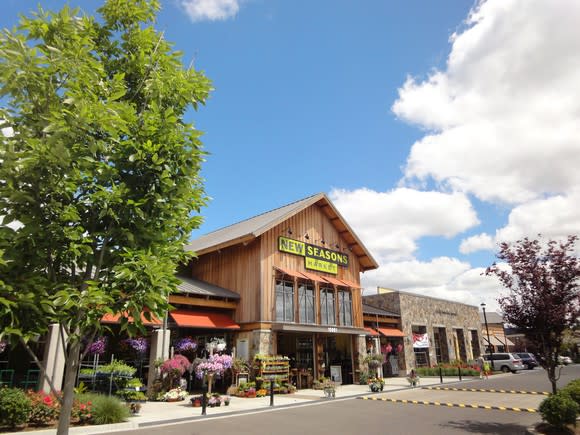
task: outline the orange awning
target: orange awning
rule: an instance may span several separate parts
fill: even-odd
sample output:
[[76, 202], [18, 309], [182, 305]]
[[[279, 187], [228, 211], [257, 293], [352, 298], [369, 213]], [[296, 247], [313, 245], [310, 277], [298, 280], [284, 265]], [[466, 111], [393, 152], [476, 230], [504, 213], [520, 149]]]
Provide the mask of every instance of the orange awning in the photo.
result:
[[368, 327], [364, 327], [365, 331], [367, 331], [367, 335], [374, 336], [379, 336], [379, 333], [373, 329]]
[[[115, 324], [120, 323], [121, 315], [120, 313], [114, 314], [110, 314], [106, 313], [101, 319], [101, 323], [111, 323]], [[148, 320], [144, 315], [144, 313], [141, 313], [141, 320], [144, 325], [149, 326], [158, 326], [162, 324], [160, 320], [151, 313], [151, 320]], [[133, 322], [133, 318], [123, 313], [123, 317], [127, 317], [128, 321], [132, 323]]]
[[380, 327], [378, 328], [377, 328], [380, 333], [387, 337], [404, 337], [405, 335], [402, 331], [396, 328], [392, 328]]
[[332, 284], [343, 287], [345, 286], [344, 282], [333, 277], [326, 277], [325, 275], [324, 279], [328, 281]]
[[283, 274], [295, 277], [302, 279], [307, 278], [305, 275], [297, 271], [292, 270], [284, 268], [285, 267], [275, 266], [278, 270], [282, 272]]
[[353, 288], [357, 288], [359, 289], [363, 287], [359, 284], [343, 279], [340, 280], [344, 283], [342, 284], [347, 286], [348, 287]]
[[170, 312], [171, 317], [172, 317], [177, 325], [181, 327], [201, 328], [218, 329], [240, 329], [240, 326], [233, 321], [228, 314], [211, 312], [202, 312], [183, 310], [175, 310]]
[[307, 272], [301, 272], [306, 278], [313, 281], [324, 282], [330, 282], [323, 277], [313, 273]]

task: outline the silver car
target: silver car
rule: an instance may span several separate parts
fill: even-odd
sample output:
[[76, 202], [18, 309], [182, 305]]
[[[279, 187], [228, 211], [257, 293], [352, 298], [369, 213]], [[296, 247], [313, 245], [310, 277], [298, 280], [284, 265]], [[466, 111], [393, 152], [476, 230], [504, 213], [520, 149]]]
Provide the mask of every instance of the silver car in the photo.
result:
[[[510, 372], [515, 373], [519, 370], [523, 370], [525, 368], [521, 359], [517, 354], [501, 352], [491, 354], [493, 355], [492, 370], [500, 370], [505, 373]], [[483, 357], [488, 363], [490, 360], [490, 355], [483, 355]]]

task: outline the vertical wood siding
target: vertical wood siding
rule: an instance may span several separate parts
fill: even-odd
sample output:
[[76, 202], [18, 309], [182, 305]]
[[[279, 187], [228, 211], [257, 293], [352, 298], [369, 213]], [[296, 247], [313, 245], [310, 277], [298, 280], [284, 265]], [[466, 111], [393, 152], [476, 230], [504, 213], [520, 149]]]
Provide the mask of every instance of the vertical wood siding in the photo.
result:
[[[275, 265], [298, 271], [306, 271], [303, 257], [278, 251], [278, 237], [282, 236], [345, 253], [349, 256], [349, 267], [338, 267], [338, 273], [335, 278], [347, 280], [359, 284], [360, 264], [355, 254], [347, 249], [348, 245], [318, 205], [313, 205], [266, 232], [257, 240], [246, 245], [238, 245], [203, 255], [192, 262], [192, 276], [196, 278], [233, 291], [240, 294], [241, 300], [235, 315], [235, 321], [242, 322], [275, 321]], [[352, 289], [352, 303], [353, 327], [363, 327], [361, 289]], [[320, 310], [319, 285], [316, 285], [316, 314], [318, 323]], [[324, 276], [328, 274], [309, 270], [309, 272]], [[290, 228], [293, 234], [287, 233]], [[304, 238], [307, 233], [310, 239]], [[326, 243], [322, 244], [323, 239]]]

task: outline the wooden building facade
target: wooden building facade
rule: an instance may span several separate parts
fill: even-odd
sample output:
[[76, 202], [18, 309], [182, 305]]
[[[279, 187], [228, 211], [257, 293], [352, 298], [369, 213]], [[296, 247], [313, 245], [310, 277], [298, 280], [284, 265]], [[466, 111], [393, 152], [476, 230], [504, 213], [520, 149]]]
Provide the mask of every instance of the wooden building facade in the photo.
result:
[[278, 354], [288, 356], [296, 370], [307, 371], [313, 379], [323, 376], [338, 378], [344, 382], [353, 382], [361, 360], [366, 352], [365, 336], [360, 281], [360, 273], [377, 268], [377, 263], [327, 197], [323, 194], [318, 194], [213, 232], [193, 241], [187, 248], [198, 255], [187, 268], [191, 278], [226, 289], [240, 296], [232, 316], [239, 328], [234, 341], [237, 355], [250, 359], [257, 354]]

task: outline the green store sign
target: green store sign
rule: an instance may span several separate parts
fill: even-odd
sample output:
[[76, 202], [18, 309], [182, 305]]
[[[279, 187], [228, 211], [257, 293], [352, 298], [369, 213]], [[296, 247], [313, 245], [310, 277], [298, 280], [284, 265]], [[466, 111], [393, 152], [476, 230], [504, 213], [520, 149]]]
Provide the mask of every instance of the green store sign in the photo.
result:
[[281, 236], [279, 236], [279, 251], [301, 256], [305, 257], [305, 267], [308, 269], [334, 274], [338, 274], [338, 266], [347, 267], [349, 260], [348, 255], [343, 253], [324, 248]]

